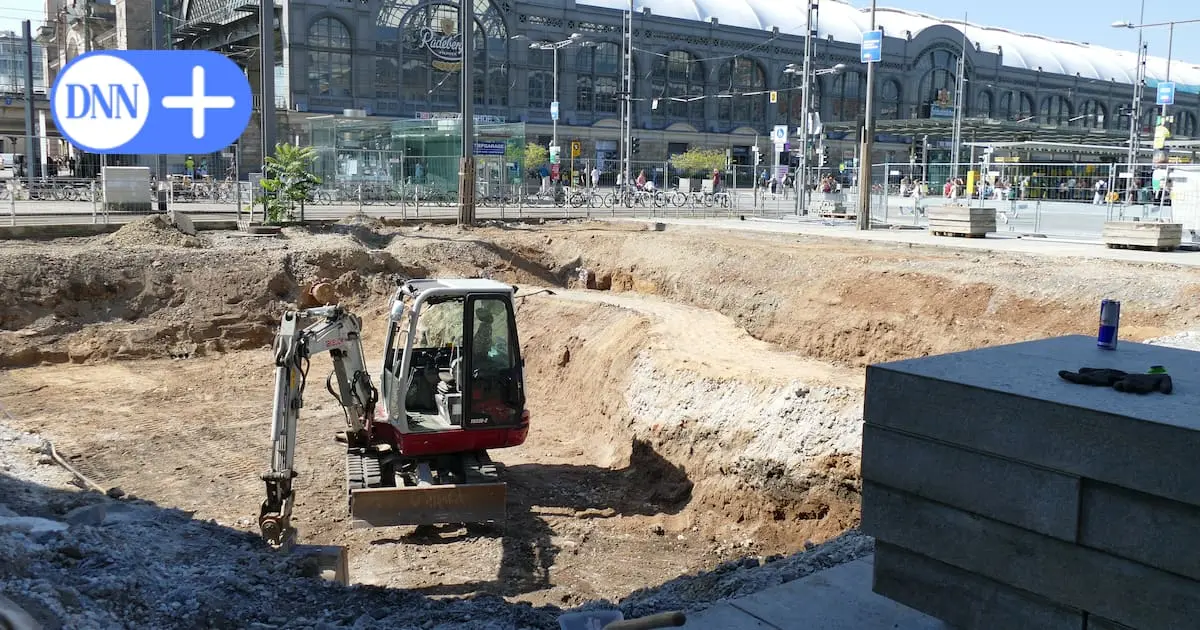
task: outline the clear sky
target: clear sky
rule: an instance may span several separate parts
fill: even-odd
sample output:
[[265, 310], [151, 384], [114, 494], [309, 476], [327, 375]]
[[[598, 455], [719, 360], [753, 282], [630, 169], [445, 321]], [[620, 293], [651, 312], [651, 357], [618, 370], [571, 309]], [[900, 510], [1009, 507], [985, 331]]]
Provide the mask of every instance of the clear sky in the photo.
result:
[[[918, 11], [949, 19], [960, 19], [965, 9], [969, 22], [1077, 41], [1081, 41], [1131, 51], [1136, 48], [1137, 36], [1135, 30], [1111, 28], [1112, 21], [1137, 22], [1141, 0], [1005, 0], [965, 3], [960, 0], [879, 0], [878, 5]], [[19, 34], [23, 18], [33, 20], [35, 30], [41, 20], [44, 3], [40, 0], [0, 0], [0, 31], [13, 30]], [[1145, 0], [1145, 15], [1143, 24], [1175, 20], [1200, 19], [1200, 3], [1182, 2], [1178, 0]], [[1173, 45], [1172, 58], [1200, 64], [1200, 23], [1177, 25]], [[1167, 27], [1146, 28], [1145, 34], [1151, 55], [1166, 57], [1167, 52]], [[870, 0], [849, 0], [853, 6], [870, 7]], [[776, 0], [794, 2], [799, 5], [804, 0]]]

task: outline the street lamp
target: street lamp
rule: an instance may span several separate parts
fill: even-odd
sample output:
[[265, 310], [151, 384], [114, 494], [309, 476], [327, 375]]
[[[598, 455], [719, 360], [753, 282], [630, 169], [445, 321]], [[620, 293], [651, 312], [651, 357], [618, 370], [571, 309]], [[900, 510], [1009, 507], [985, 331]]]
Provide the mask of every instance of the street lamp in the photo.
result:
[[578, 33], [572, 33], [567, 39], [552, 43], [545, 43], [535, 42], [530, 44], [530, 49], [541, 50], [551, 50], [553, 54], [553, 95], [555, 111], [552, 116], [552, 131], [551, 152], [556, 151], [558, 146], [557, 132], [558, 106], [559, 101], [558, 90], [558, 51], [577, 42], [583, 45], [594, 45], [588, 41], [581, 41], [582, 35]]

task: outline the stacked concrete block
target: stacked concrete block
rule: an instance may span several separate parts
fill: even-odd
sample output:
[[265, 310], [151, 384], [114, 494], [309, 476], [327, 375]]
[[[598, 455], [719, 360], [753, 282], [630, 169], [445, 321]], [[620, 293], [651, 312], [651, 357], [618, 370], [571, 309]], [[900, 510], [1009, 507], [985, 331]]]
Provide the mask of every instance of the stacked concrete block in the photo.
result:
[[1160, 251], [1170, 251], [1180, 247], [1183, 237], [1183, 225], [1178, 223], [1128, 221], [1109, 221], [1104, 224], [1102, 237], [1108, 248], [1127, 248], [1148, 249]]
[[[1200, 353], [1122, 341], [1116, 352], [1098, 349], [1092, 336], [1069, 336], [870, 366], [867, 371], [863, 447], [863, 530], [877, 538], [874, 591], [962, 629], [1167, 629], [1200, 627], [1200, 402]], [[1140, 395], [1069, 383], [1057, 371], [1093, 367], [1144, 373], [1154, 365], [1165, 366], [1173, 379], [1174, 393]]]
[[812, 192], [808, 202], [808, 210], [809, 214], [847, 216], [855, 212], [847, 209], [845, 193], [830, 193]]
[[997, 217], [995, 208], [974, 208], [966, 206], [948, 205], [928, 208], [927, 214], [929, 221], [929, 231], [937, 235], [971, 236], [982, 237], [989, 233], [997, 231]]

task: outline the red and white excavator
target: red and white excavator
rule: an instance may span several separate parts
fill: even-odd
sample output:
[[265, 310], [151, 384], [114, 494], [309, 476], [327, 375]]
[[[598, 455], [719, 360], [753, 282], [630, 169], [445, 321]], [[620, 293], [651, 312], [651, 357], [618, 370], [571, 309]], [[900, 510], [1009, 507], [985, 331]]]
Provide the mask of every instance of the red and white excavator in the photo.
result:
[[334, 368], [325, 385], [346, 411], [347, 430], [334, 437], [346, 445], [349, 510], [353, 527], [500, 522], [505, 519], [506, 484], [500, 479], [487, 451], [521, 445], [529, 432], [530, 416], [525, 407], [523, 367], [514, 309], [516, 287], [488, 279], [421, 279], [402, 282], [393, 301], [377, 389], [367, 367], [361, 341], [361, 318], [337, 305], [285, 312], [275, 342], [276, 383], [271, 434], [271, 467], [263, 476], [267, 490], [258, 521], [263, 538], [272, 545], [284, 545], [294, 533], [290, 520], [295, 497], [293, 487], [297, 427], [312, 354], [329, 352]]

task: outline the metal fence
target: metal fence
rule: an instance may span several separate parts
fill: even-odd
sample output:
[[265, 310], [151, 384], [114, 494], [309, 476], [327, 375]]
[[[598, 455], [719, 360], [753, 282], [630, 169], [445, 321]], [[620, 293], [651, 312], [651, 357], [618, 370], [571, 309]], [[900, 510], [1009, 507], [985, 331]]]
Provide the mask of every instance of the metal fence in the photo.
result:
[[[858, 211], [857, 170], [814, 168], [806, 173], [809, 201], [836, 199], [840, 212], [798, 203], [793, 171], [738, 164], [719, 169], [719, 189], [712, 188], [712, 173], [681, 171], [669, 163], [633, 162], [631, 172], [636, 179], [643, 171], [654, 192], [635, 192], [616, 186], [618, 162], [604, 163], [599, 186], [591, 186], [593, 163], [586, 160], [563, 161], [561, 189], [547, 184], [538, 168], [515, 174], [499, 158], [495, 164], [481, 159], [477, 196], [480, 218], [510, 218], [536, 216], [750, 217], [850, 221]], [[1105, 221], [1117, 219], [1172, 220], [1176, 204], [1199, 202], [1172, 188], [1169, 165], [1140, 164], [1134, 170], [1133, 192], [1128, 191], [1124, 164], [995, 164], [946, 195], [944, 184], [922, 181], [922, 171], [907, 164], [874, 165], [870, 206], [873, 225], [925, 227], [927, 209], [951, 201], [966, 201], [975, 206], [996, 208], [999, 231], [1099, 240]], [[389, 184], [319, 187], [304, 206], [304, 219], [334, 219], [357, 213], [409, 219], [455, 217], [458, 194], [430, 184], [432, 177], [417, 178], [419, 158], [379, 156], [389, 170]], [[0, 171], [0, 214], [7, 210], [9, 224], [32, 223], [125, 221], [137, 215], [107, 215], [99, 177], [77, 178], [64, 173], [35, 177], [33, 188], [11, 171], [10, 154], [0, 153], [5, 161]], [[248, 218], [255, 191], [251, 182], [200, 175], [176, 175], [165, 179], [168, 208], [214, 218]]]

